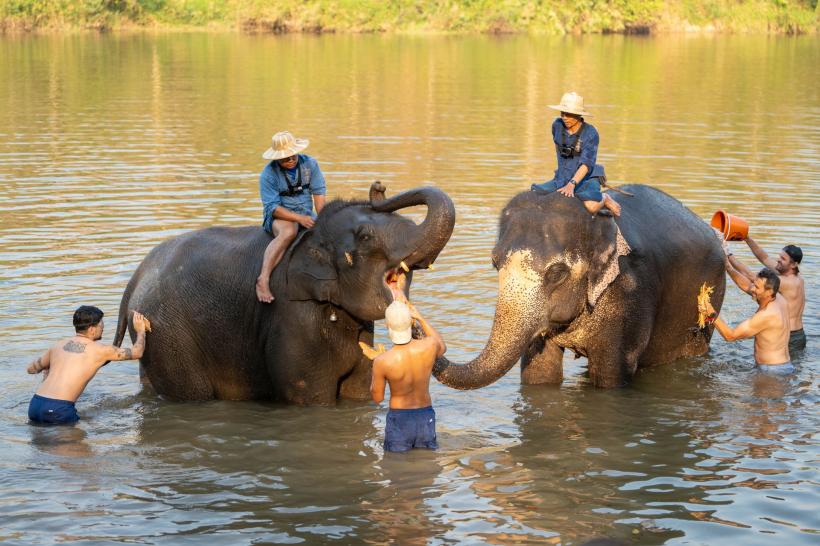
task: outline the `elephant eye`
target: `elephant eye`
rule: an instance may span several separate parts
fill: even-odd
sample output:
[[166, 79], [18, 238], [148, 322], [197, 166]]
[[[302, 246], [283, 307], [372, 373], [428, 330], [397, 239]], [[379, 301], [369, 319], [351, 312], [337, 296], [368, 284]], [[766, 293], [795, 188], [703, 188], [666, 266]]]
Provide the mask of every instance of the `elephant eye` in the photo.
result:
[[556, 264], [552, 266], [547, 270], [545, 278], [548, 282], [552, 284], [556, 284], [564, 280], [569, 273], [569, 269], [566, 265], [561, 263], [562, 264]]
[[360, 226], [356, 232], [356, 236], [359, 241], [369, 241], [372, 237], [369, 229], [364, 226]]

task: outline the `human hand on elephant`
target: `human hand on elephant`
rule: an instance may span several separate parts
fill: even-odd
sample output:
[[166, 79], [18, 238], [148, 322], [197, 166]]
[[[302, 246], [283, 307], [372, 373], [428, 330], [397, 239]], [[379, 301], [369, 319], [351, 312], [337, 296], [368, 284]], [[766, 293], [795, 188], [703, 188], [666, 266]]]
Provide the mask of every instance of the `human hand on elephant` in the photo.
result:
[[700, 313], [708, 317], [713, 317], [717, 316], [717, 312], [709, 300], [702, 303], [699, 303], [698, 307]]
[[379, 343], [374, 347], [369, 346], [367, 343], [361, 341], [358, 343], [364, 355], [371, 360], [373, 360], [380, 355], [385, 352], [384, 344]]
[[150, 332], [151, 328], [150, 321], [140, 313], [138, 311], [134, 311], [132, 320], [135, 331], [138, 333]]
[[299, 224], [308, 229], [314, 227], [315, 223], [315, 221], [311, 216], [307, 215], [302, 215], [298, 221]]
[[558, 192], [567, 197], [574, 197], [575, 184], [571, 181], [568, 181], [565, 185], [557, 190]]

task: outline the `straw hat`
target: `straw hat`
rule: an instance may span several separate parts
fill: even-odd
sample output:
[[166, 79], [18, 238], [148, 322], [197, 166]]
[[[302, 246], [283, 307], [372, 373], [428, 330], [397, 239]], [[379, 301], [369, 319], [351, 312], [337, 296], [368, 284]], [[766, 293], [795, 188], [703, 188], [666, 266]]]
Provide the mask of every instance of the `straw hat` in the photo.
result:
[[548, 105], [549, 108], [573, 114], [584, 116], [592, 116], [592, 114], [584, 110], [584, 101], [583, 97], [574, 92], [566, 92], [561, 98], [560, 104], [556, 105]]
[[272, 160], [281, 159], [295, 155], [309, 146], [309, 139], [297, 139], [289, 131], [282, 131], [273, 135], [271, 147], [264, 152], [262, 158]]
[[385, 315], [385, 319], [389, 337], [394, 344], [401, 345], [408, 343], [412, 337], [412, 318], [408, 306], [403, 302], [396, 300], [391, 303], [386, 310]]

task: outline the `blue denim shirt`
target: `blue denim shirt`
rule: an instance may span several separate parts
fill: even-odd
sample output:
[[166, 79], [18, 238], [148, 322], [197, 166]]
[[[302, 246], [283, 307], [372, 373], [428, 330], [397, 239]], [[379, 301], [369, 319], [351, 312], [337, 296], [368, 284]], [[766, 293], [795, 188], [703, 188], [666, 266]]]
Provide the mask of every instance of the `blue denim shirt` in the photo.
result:
[[554, 178], [559, 187], [573, 177], [582, 164], [587, 166], [588, 172], [582, 181], [590, 177], [596, 162], [599, 143], [599, 135], [594, 126], [584, 121], [583, 133], [581, 137], [581, 154], [570, 158], [561, 157], [560, 150], [563, 132], [565, 134], [564, 141], [569, 145], [575, 141], [575, 136], [568, 133], [560, 117], [552, 123], [552, 134], [556, 149], [558, 167], [555, 171]]
[[[260, 195], [263, 206], [263, 227], [267, 231], [272, 233], [273, 213], [277, 207], [281, 206], [297, 214], [315, 216], [313, 212], [313, 195], [326, 195], [326, 184], [322, 173], [316, 160], [308, 155], [300, 154], [297, 165], [303, 184], [308, 186], [308, 191], [304, 191], [294, 196], [280, 195], [281, 192], [287, 192], [289, 188], [286, 179], [286, 173], [279, 166], [276, 160], [270, 162], [261, 172], [259, 181], [260, 187]], [[295, 181], [291, 179], [291, 185]]]

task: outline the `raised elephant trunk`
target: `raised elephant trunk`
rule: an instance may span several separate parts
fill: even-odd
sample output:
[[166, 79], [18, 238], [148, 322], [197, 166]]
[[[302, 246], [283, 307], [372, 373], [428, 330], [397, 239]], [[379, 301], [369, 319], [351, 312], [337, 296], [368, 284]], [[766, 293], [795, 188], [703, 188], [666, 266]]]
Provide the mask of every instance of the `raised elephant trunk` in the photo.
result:
[[541, 281], [527, 265], [528, 253], [519, 251], [509, 257], [499, 276], [499, 295], [492, 330], [486, 345], [478, 357], [467, 364], [457, 365], [442, 357], [436, 361], [433, 373], [437, 380], [450, 387], [458, 389], [476, 389], [491, 384], [507, 373], [517, 362], [536, 330], [539, 314], [536, 308], [541, 299], [540, 292]]
[[428, 210], [425, 220], [419, 225], [412, 229], [410, 235], [405, 238], [398, 247], [398, 254], [408, 263], [421, 268], [425, 268], [434, 261], [448, 241], [452, 233], [455, 221], [455, 210], [452, 200], [441, 190], [430, 187], [424, 187], [405, 192], [388, 199], [378, 201], [372, 200], [371, 204], [374, 210], [381, 212], [391, 212], [404, 208], [419, 205], [426, 205]]

